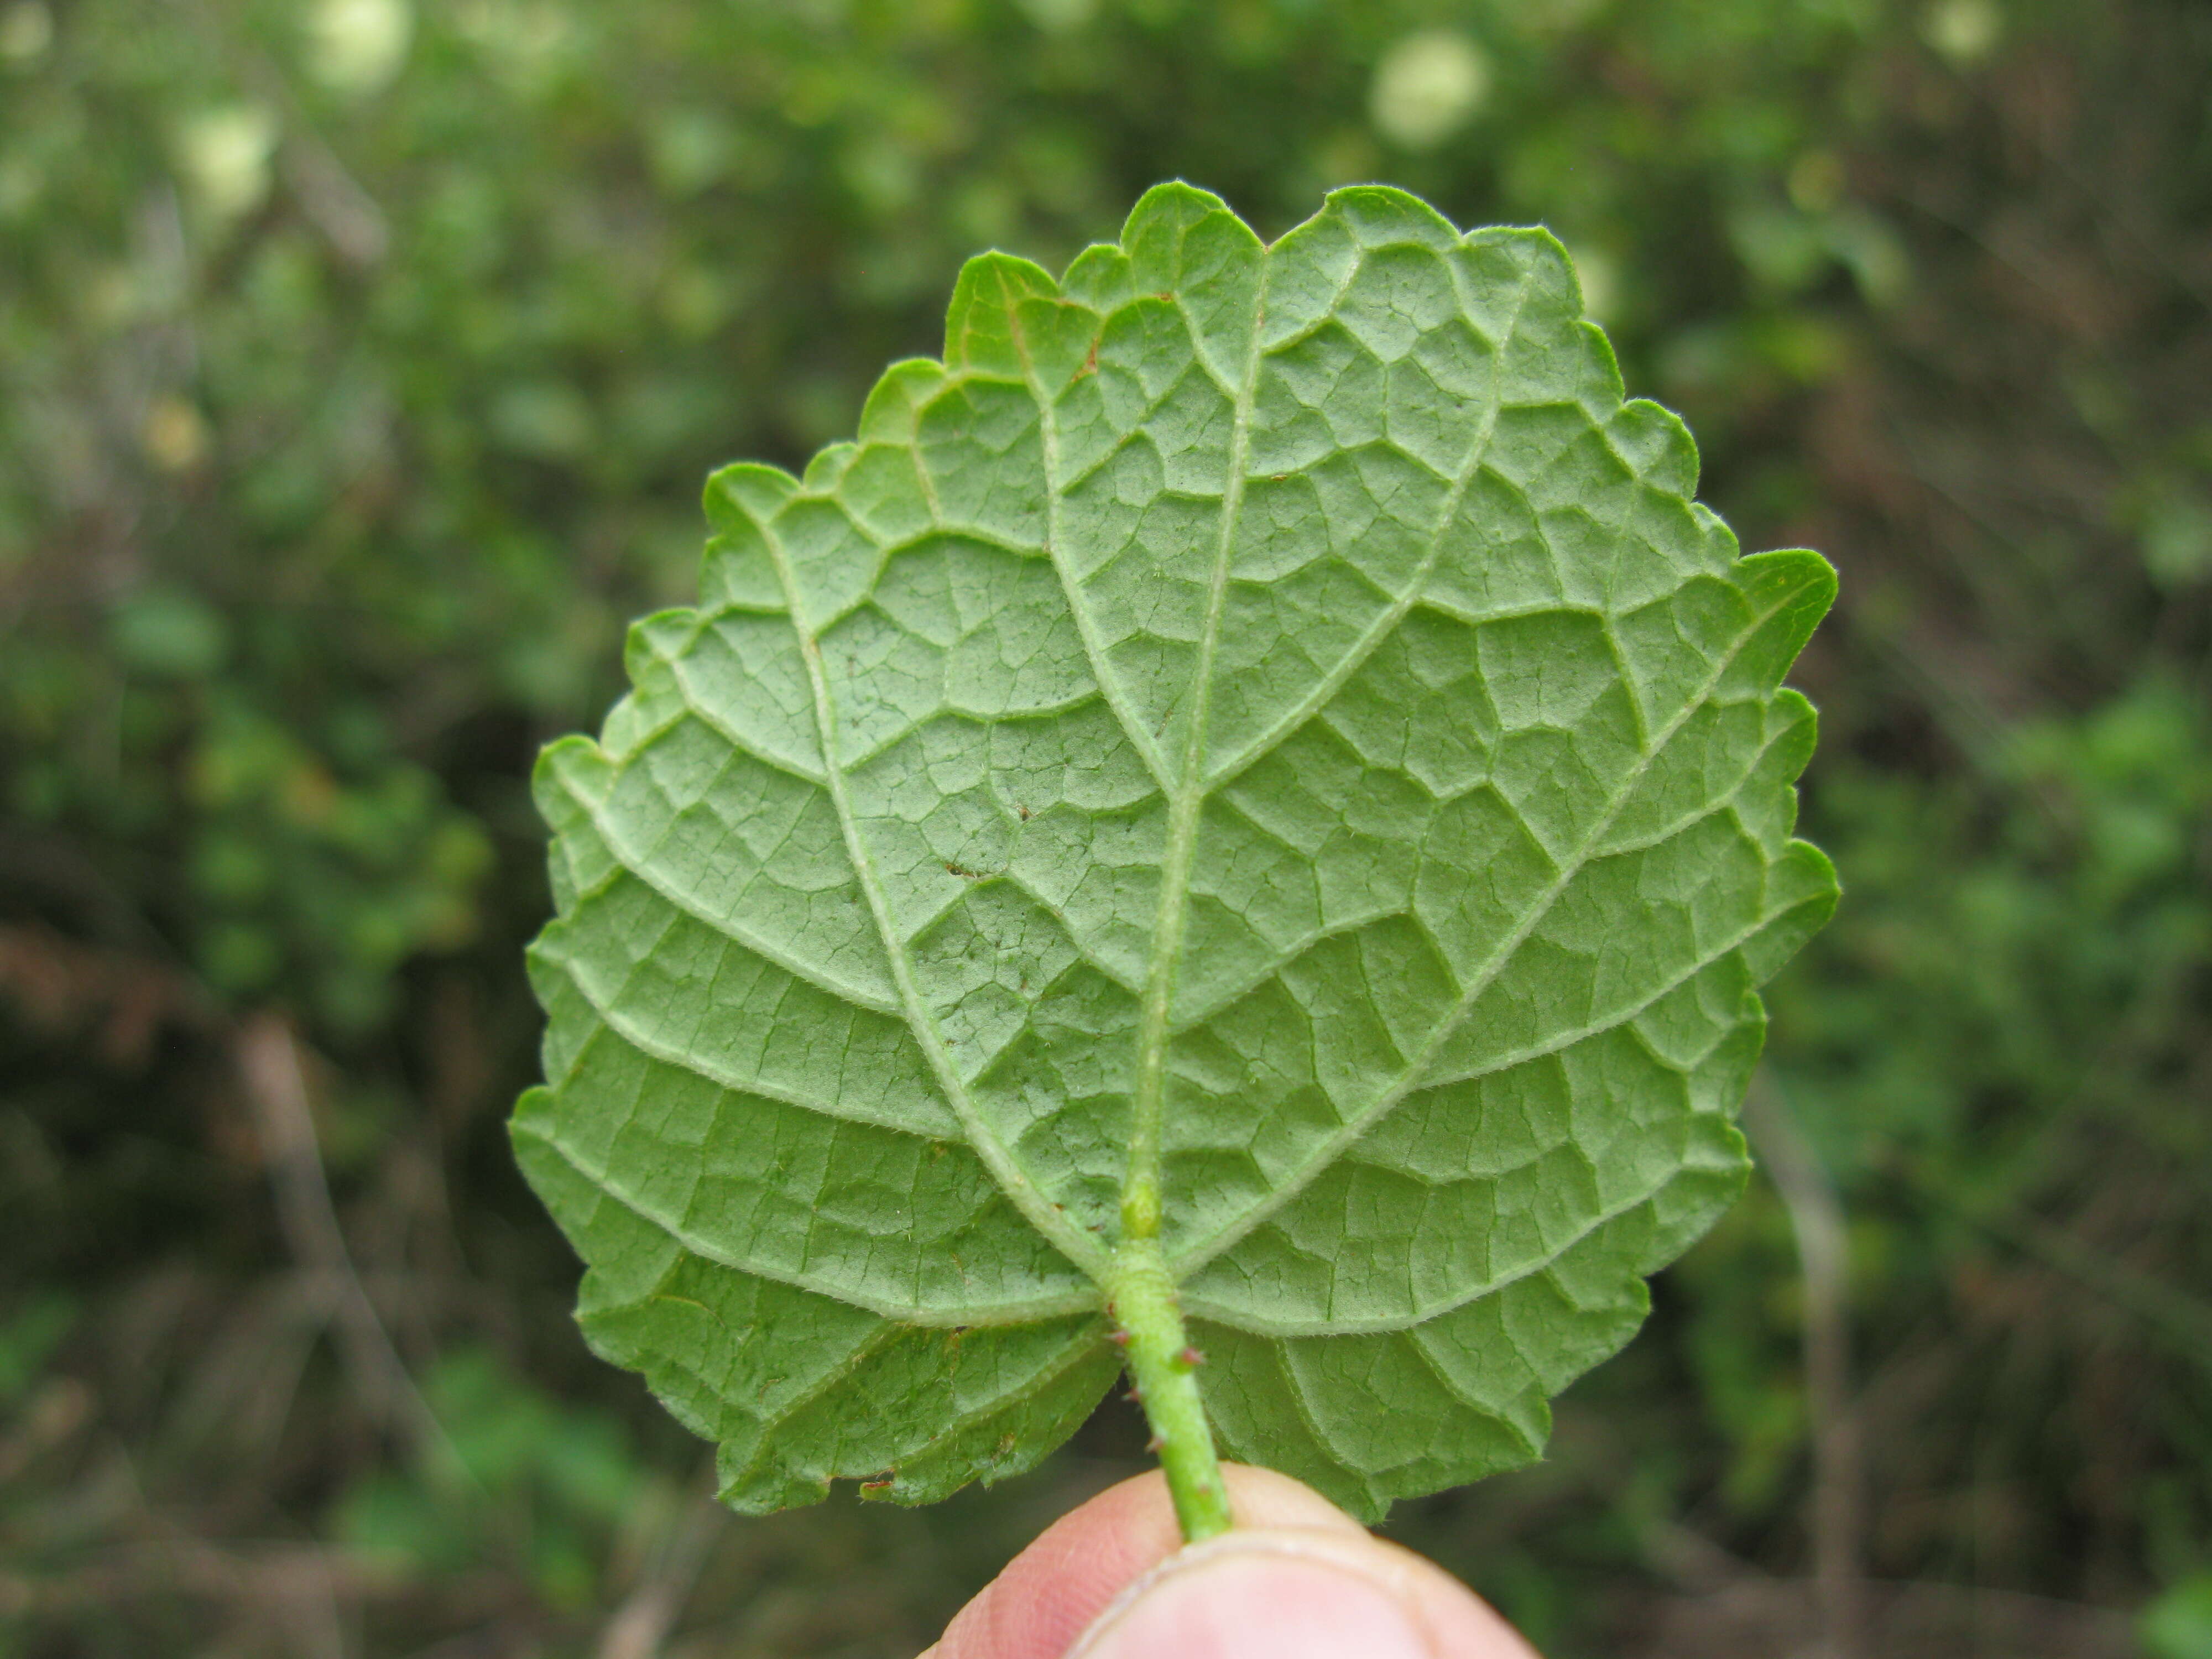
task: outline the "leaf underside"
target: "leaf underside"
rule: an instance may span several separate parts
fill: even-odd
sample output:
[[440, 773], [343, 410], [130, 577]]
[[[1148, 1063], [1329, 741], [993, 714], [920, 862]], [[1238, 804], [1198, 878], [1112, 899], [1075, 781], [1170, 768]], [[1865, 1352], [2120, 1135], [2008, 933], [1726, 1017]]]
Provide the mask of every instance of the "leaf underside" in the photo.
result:
[[1162, 1054], [1163, 1236], [1224, 1453], [1296, 1474], [1356, 1514], [1533, 1460], [1548, 1432], [1547, 1397], [1628, 1340], [1648, 1308], [1644, 1279], [1705, 1231], [1745, 1179], [1735, 1114], [1763, 1036], [1757, 987], [1826, 918], [1836, 891], [1826, 859], [1790, 835], [1814, 714], [1780, 679], [1832, 596], [1832, 572], [1806, 551], [1746, 556], [1694, 495], [1696, 453], [1680, 421], [1622, 388], [1558, 242], [1540, 229], [1455, 230], [1408, 195], [1352, 188], [1270, 248], [1213, 197], [1177, 184], [1147, 193], [1115, 246], [1090, 248], [1060, 279], [1004, 254], [970, 261], [951, 306], [945, 361], [896, 364], [870, 397], [856, 441], [825, 449], [803, 477], [741, 465], [713, 477], [701, 603], [634, 627], [626, 696], [600, 736], [555, 743], [538, 769], [559, 912], [532, 950], [550, 1083], [524, 1097], [513, 1125], [522, 1165], [587, 1264], [579, 1315], [589, 1340], [718, 1446], [725, 1498], [748, 1510], [815, 1500], [839, 1477], [908, 1502], [1027, 1468], [1074, 1431], [1118, 1371], [1097, 1282], [1116, 1235], [1134, 1089], [1148, 1041]]

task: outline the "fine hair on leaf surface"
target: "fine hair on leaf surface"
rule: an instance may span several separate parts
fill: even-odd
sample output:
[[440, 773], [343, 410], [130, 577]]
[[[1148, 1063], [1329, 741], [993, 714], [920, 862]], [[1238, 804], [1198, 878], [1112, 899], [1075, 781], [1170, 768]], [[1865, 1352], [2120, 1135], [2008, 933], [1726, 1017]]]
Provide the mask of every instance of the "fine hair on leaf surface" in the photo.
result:
[[1671, 413], [1629, 400], [1559, 244], [1538, 229], [1458, 230], [1402, 191], [1350, 188], [1271, 246], [1210, 194], [1167, 184], [1060, 277], [1002, 253], [970, 260], [951, 301], [944, 361], [895, 364], [869, 398], [855, 441], [825, 448], [800, 477], [747, 464], [714, 475], [699, 604], [634, 626], [626, 696], [599, 735], [554, 743], [538, 768], [558, 913], [533, 948], [549, 1082], [522, 1099], [513, 1127], [523, 1167], [586, 1263], [579, 1315], [588, 1340], [717, 1445], [725, 1498], [753, 1511], [818, 1499], [837, 1478], [912, 1503], [1028, 1468], [1071, 1434], [1129, 1363], [1172, 1462], [1192, 1435], [1304, 1479], [1355, 1514], [1531, 1461], [1549, 1431], [1548, 1397], [1629, 1339], [1648, 1308], [1644, 1279], [1704, 1231], [1742, 1186], [1747, 1163], [1734, 1119], [1764, 1034], [1757, 989], [1831, 912], [1833, 872], [1791, 829], [1814, 712], [1780, 681], [1834, 592], [1829, 566], [1802, 550], [1749, 556], [1695, 496], [1696, 448]]

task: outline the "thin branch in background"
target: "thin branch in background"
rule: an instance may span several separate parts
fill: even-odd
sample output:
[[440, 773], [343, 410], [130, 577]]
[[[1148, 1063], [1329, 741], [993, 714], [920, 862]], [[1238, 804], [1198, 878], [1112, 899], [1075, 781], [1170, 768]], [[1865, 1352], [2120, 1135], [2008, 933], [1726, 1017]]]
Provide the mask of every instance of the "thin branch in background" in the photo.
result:
[[322, 1601], [389, 1600], [411, 1593], [405, 1577], [389, 1573], [356, 1554], [312, 1546], [287, 1544], [228, 1550], [190, 1535], [173, 1534], [156, 1540], [121, 1546], [65, 1574], [41, 1579], [0, 1574], [0, 1611], [61, 1610], [185, 1592], [219, 1599], [289, 1602], [307, 1595]]
[[302, 212], [339, 256], [358, 270], [380, 264], [389, 252], [391, 235], [387, 217], [375, 198], [361, 185], [316, 128], [276, 58], [251, 46], [231, 50], [232, 64], [246, 82], [283, 111], [286, 133], [280, 154], [285, 179]]
[[300, 1650], [303, 1659], [349, 1659], [343, 1619], [336, 1589], [327, 1572], [303, 1574], [295, 1583], [282, 1587], [279, 1614], [285, 1636]]
[[729, 1517], [717, 1497], [714, 1462], [710, 1456], [701, 1486], [678, 1516], [671, 1519], [636, 1586], [603, 1629], [596, 1659], [659, 1659], [664, 1642], [682, 1615], [713, 1547]]
[[1847, 1239], [1842, 1204], [1826, 1169], [1782, 1102], [1769, 1077], [1761, 1072], [1749, 1093], [1743, 1114], [1743, 1126], [1788, 1214], [1801, 1262], [1805, 1298], [1803, 1346], [1814, 1469], [1812, 1525], [1815, 1579], [1828, 1659], [1857, 1659], [1865, 1651], [1864, 1573], [1862, 1554], [1864, 1520], [1863, 1472], [1856, 1409], [1850, 1395]]
[[390, 235], [385, 216], [374, 200], [358, 185], [331, 149], [302, 121], [296, 121], [282, 153], [285, 177], [303, 211], [342, 258], [358, 268], [380, 264], [388, 251]]
[[220, 1445], [233, 1473], [266, 1467], [278, 1454], [314, 1347], [336, 1314], [340, 1288], [328, 1276], [294, 1267], [235, 1296], [221, 1326], [209, 1335], [167, 1421], [164, 1443], [171, 1450]]
[[335, 1305], [341, 1345], [357, 1391], [372, 1415], [397, 1427], [425, 1467], [475, 1484], [431, 1407], [416, 1385], [362, 1282], [338, 1223], [319, 1150], [300, 1048], [289, 1020], [264, 1012], [245, 1020], [234, 1039], [234, 1057], [254, 1111], [286, 1241], [301, 1266], [325, 1273], [336, 1288]]

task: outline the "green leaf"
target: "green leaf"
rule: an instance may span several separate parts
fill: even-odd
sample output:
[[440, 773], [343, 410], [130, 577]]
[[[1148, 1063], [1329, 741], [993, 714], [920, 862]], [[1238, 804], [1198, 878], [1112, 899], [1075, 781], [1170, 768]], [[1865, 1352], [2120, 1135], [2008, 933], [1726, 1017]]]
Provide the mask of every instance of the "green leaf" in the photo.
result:
[[524, 1097], [514, 1128], [525, 1169], [587, 1262], [580, 1315], [589, 1340], [720, 1447], [726, 1498], [755, 1510], [819, 1498], [836, 1477], [914, 1502], [1030, 1467], [1085, 1419], [1120, 1368], [1100, 1291], [1130, 1193], [1157, 1170], [1160, 1237], [1224, 1450], [1298, 1474], [1356, 1513], [1532, 1460], [1548, 1431], [1547, 1397], [1629, 1338], [1648, 1307], [1644, 1279], [1706, 1228], [1745, 1179], [1735, 1113], [1763, 1035], [1755, 991], [1832, 908], [1833, 872], [1790, 830], [1814, 714], [1778, 682], [1833, 594], [1832, 572], [1806, 551], [1747, 557], [1693, 494], [1695, 447], [1674, 416], [1622, 391], [1561, 247], [1540, 229], [1455, 230], [1401, 191], [1352, 189], [1269, 248], [1212, 196], [1176, 184], [1147, 193], [1115, 246], [1088, 249], [1061, 279], [1000, 253], [970, 261], [951, 302], [945, 358], [888, 370], [850, 442], [823, 450], [801, 479], [753, 465], [715, 475], [700, 605], [635, 625], [626, 696], [598, 740], [562, 739], [538, 768], [559, 913], [534, 948], [550, 1084]]

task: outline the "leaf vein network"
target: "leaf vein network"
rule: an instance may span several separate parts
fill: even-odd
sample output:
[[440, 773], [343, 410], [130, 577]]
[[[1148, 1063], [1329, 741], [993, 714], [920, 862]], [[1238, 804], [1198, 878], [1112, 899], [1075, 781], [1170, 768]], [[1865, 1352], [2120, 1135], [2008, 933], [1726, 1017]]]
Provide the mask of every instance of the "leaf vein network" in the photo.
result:
[[905, 945], [891, 923], [889, 905], [845, 790], [844, 774], [836, 758], [835, 705], [821, 663], [819, 647], [801, 621], [800, 597], [794, 574], [772, 520], [763, 519], [760, 530], [786, 598], [796, 643], [813, 690], [830, 794], [846, 842], [848, 855], [870, 910], [905, 1017], [964, 1133], [1012, 1203], [1049, 1243], [1096, 1281], [1104, 1267], [1104, 1250], [1053, 1206], [1024, 1166], [981, 1115], [914, 981]]
[[1707, 702], [1742, 650], [1784, 606], [1779, 605], [1755, 617], [1730, 644], [1705, 681], [1661, 730], [1622, 780], [1558, 877], [1532, 903], [1526, 916], [1468, 981], [1458, 999], [1407, 1067], [1267, 1195], [1237, 1219], [1174, 1260], [1170, 1265], [1178, 1278], [1188, 1278], [1296, 1197], [1350, 1146], [1364, 1136], [1420, 1083], [1422, 1071], [1443, 1042], [1455, 1032], [1482, 994], [1510, 963], [1521, 946], [1589, 863], [1595, 848], [1654, 760], [1695, 711]]

